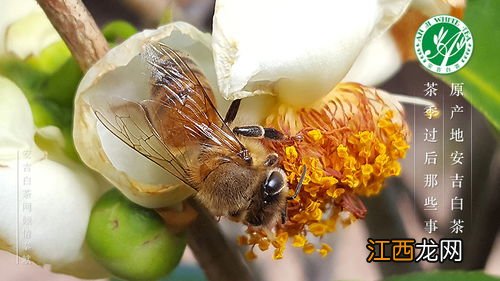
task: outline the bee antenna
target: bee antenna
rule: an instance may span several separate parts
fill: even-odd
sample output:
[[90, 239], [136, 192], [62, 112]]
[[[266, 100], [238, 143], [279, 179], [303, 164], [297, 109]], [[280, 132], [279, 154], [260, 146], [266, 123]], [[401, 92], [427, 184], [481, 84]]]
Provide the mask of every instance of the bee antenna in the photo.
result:
[[292, 196], [289, 196], [285, 199], [289, 200], [292, 200], [296, 198], [298, 195], [302, 187], [303, 182], [305, 178], [306, 172], [306, 167], [304, 164], [303, 168], [303, 172], [302, 172], [300, 180], [297, 185], [295, 192]]

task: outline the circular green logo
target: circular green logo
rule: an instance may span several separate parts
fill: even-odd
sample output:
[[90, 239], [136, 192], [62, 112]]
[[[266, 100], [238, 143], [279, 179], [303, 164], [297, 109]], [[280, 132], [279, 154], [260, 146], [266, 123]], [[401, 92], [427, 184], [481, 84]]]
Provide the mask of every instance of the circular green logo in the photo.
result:
[[447, 74], [455, 72], [462, 68], [466, 64], [470, 58], [473, 50], [473, 40], [471, 32], [465, 24], [457, 18], [447, 15], [439, 15], [431, 18], [424, 22], [419, 28], [415, 37], [414, 44], [416, 55], [422, 65], [431, 71], [440, 74]]

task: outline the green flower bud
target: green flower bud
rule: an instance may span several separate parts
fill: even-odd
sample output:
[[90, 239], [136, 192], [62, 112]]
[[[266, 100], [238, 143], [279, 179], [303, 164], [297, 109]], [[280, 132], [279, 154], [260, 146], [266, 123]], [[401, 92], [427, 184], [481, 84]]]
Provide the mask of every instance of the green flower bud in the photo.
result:
[[87, 232], [87, 241], [90, 248], [99, 262], [113, 274], [120, 278], [128, 280], [156, 280], [170, 273], [178, 264], [183, 254], [186, 244], [184, 236], [171, 234], [165, 226], [161, 218], [155, 211], [140, 206], [130, 201], [117, 190], [113, 189], [102, 196], [93, 208]]

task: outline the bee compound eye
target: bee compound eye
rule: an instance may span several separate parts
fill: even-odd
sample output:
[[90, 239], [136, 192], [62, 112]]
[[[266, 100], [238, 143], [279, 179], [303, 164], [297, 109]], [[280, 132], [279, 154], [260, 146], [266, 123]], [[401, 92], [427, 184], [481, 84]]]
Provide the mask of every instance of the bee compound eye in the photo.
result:
[[266, 181], [264, 185], [264, 193], [268, 196], [273, 196], [279, 193], [285, 187], [283, 175], [280, 172], [276, 171], [272, 171], [274, 172], [271, 172]]

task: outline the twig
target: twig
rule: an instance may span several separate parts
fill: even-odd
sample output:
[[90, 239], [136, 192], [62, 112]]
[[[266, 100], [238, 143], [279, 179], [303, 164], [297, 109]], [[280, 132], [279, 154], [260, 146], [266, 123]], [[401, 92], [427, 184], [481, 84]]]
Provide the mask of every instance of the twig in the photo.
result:
[[141, 22], [145, 27], [150, 27], [157, 26], [164, 15], [166, 11], [169, 6], [174, 4], [172, 0], [167, 1], [163, 0], [150, 0], [146, 1], [142, 0], [122, 0], [121, 3], [125, 8], [138, 17]]
[[192, 198], [187, 201], [198, 213], [198, 217], [188, 228], [188, 245], [195, 254], [200, 265], [204, 270], [206, 275], [209, 280], [226, 281], [249, 281], [254, 280], [247, 265], [244, 262], [241, 255], [236, 251], [235, 247], [231, 247], [225, 239], [223, 235], [220, 231], [216, 221], [206, 208]]
[[37, 0], [37, 1], [70, 50], [80, 67], [84, 72], [87, 70], [108, 51], [108, 45], [105, 39], [94, 20], [84, 5], [80, 0]]
[[[197, 203], [193, 198], [187, 202], [198, 212], [198, 216], [191, 225], [187, 227], [188, 243], [199, 263], [205, 272], [209, 280], [216, 281], [232, 281], [236, 280], [247, 281], [253, 280], [249, 270], [242, 260], [241, 256], [228, 244], [215, 221], [205, 208]], [[108, 51], [108, 45], [89, 12], [80, 0], [37, 0], [51, 22], [67, 45], [83, 71], [87, 70]]]

